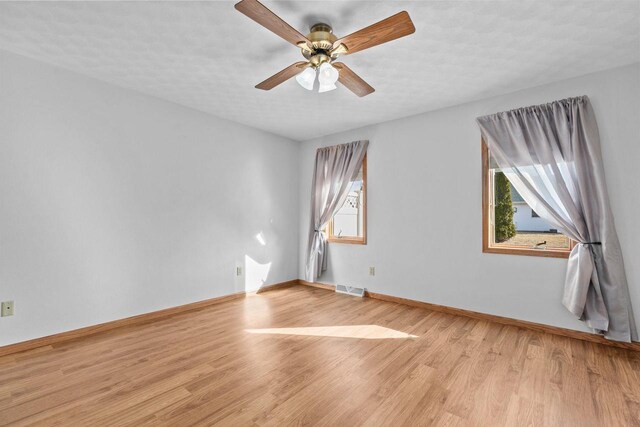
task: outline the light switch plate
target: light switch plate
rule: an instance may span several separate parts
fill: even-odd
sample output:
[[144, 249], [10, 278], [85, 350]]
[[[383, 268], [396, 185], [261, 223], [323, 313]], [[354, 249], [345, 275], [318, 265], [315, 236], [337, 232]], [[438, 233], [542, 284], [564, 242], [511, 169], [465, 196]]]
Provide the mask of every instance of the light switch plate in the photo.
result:
[[371, 276], [375, 276], [375, 267], [369, 267], [369, 275]]
[[14, 312], [14, 302], [12, 301], [6, 301], [1, 303], [1, 317], [13, 316]]

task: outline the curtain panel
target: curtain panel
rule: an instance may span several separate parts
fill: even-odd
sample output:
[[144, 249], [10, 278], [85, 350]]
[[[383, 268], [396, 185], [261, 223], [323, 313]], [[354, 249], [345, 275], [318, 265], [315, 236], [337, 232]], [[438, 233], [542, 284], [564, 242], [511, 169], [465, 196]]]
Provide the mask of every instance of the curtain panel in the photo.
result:
[[477, 118], [477, 122], [492, 157], [518, 192], [538, 215], [561, 230], [577, 243], [569, 255], [562, 304], [592, 329], [610, 339], [628, 342], [638, 340], [628, 288], [621, 249], [615, 227], [606, 185], [598, 129], [594, 113], [588, 97], [582, 96], [541, 105], [518, 109]]
[[368, 141], [364, 140], [345, 144], [317, 149], [312, 185], [311, 198], [309, 236], [306, 254], [306, 280], [313, 282], [327, 269], [327, 242], [323, 231], [329, 222], [345, 202], [352, 181], [356, 179], [368, 146]]

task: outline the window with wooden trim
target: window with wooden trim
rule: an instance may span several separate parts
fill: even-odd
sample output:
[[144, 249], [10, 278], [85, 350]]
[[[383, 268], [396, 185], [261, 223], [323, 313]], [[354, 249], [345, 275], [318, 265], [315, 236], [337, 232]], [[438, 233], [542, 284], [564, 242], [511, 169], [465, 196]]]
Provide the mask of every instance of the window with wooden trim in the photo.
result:
[[366, 198], [367, 178], [367, 156], [365, 155], [359, 172], [355, 180], [351, 181], [351, 186], [346, 201], [334, 216], [327, 226], [328, 241], [332, 243], [366, 244], [366, 216], [367, 202]]
[[568, 258], [570, 252], [574, 245], [573, 241], [538, 215], [524, 200], [511, 184], [492, 158], [487, 146], [482, 140], [482, 190], [483, 252], [547, 257]]

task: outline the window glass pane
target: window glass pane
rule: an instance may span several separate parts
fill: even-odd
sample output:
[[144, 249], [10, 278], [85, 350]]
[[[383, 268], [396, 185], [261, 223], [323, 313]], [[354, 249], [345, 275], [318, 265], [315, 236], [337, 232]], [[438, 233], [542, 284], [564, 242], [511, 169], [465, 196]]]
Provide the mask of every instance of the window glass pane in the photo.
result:
[[363, 204], [364, 200], [363, 193], [363, 187], [362, 168], [356, 180], [352, 182], [346, 201], [333, 218], [333, 236], [337, 238], [354, 237], [363, 237]]
[[342, 238], [349, 242], [349, 239], [364, 239], [365, 192], [364, 171], [365, 160], [360, 168], [356, 177], [350, 184], [349, 191], [347, 198], [342, 206], [334, 216], [332, 220], [330, 229], [332, 232], [329, 237], [338, 241]]
[[503, 247], [519, 247], [541, 249], [570, 249], [571, 245], [569, 238], [538, 215], [524, 200], [511, 184], [503, 173], [491, 161], [490, 166], [491, 198], [490, 202], [492, 234], [492, 246]]

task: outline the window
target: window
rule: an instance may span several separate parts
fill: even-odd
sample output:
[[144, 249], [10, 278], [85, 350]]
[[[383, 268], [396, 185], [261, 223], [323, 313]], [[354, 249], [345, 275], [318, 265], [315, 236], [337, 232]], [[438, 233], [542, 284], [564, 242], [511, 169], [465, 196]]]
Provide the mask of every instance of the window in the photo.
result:
[[540, 217], [524, 200], [511, 184], [492, 158], [486, 145], [483, 140], [482, 144], [483, 202], [483, 252], [551, 257], [568, 258], [570, 252], [575, 243]]
[[327, 229], [329, 242], [336, 243], [366, 244], [366, 202], [367, 168], [367, 156], [365, 155], [361, 168], [356, 179], [351, 182], [351, 186], [349, 193], [345, 202], [329, 223]]

